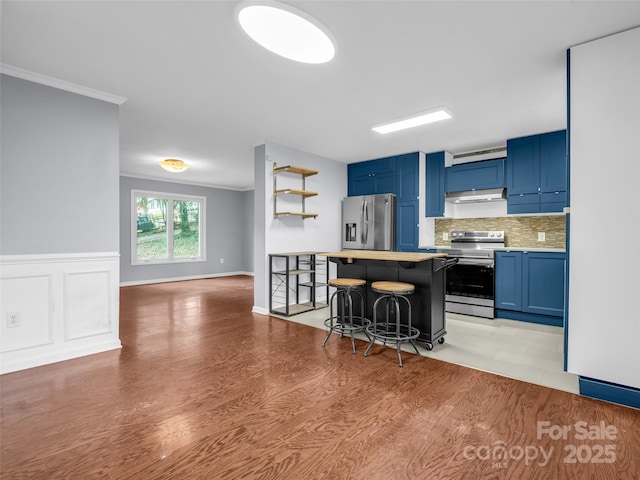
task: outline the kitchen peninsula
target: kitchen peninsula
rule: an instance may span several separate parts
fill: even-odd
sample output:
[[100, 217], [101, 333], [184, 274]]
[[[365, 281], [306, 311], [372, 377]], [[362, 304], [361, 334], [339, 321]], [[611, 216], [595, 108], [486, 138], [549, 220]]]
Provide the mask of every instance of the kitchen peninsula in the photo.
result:
[[[318, 256], [324, 256], [337, 265], [337, 277], [359, 278], [367, 280], [363, 293], [365, 301], [365, 317], [373, 318], [373, 304], [378, 295], [371, 290], [371, 283], [377, 281], [390, 281], [412, 283], [415, 287], [415, 292], [407, 297], [411, 303], [412, 313], [412, 325], [420, 331], [419, 341], [425, 342], [426, 348], [430, 350], [435, 342], [443, 343], [445, 333], [445, 269], [449, 262], [446, 254], [358, 250], [347, 250], [338, 252], [319, 253]], [[405, 310], [401, 310], [401, 318], [407, 318], [406, 306]], [[359, 306], [354, 304], [354, 314], [359, 315]]]

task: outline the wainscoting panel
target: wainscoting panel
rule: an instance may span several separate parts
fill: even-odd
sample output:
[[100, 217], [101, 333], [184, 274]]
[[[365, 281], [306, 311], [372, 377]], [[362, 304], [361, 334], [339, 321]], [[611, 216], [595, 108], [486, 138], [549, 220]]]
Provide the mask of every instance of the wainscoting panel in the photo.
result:
[[107, 334], [111, 332], [109, 290], [109, 270], [100, 271], [65, 273], [64, 278], [65, 331], [65, 340], [69, 340], [102, 334]]
[[0, 373], [6, 373], [114, 349], [121, 348], [119, 337], [119, 254], [110, 252], [81, 254], [13, 255], [0, 257]]
[[[2, 278], [0, 281], [1, 287], [0, 293], [2, 301], [2, 321], [0, 325], [1, 339], [0, 352], [7, 352], [50, 344], [53, 343], [51, 323], [51, 308], [52, 303], [51, 292], [51, 275], [36, 275], [32, 276]], [[41, 300], [36, 302], [35, 298]]]

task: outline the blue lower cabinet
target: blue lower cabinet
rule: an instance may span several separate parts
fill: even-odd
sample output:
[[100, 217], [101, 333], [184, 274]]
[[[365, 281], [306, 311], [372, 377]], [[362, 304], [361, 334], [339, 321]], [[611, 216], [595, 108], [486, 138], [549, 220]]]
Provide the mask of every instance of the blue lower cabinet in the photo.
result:
[[523, 277], [523, 302], [522, 311], [530, 313], [562, 317], [564, 313], [564, 291], [565, 261], [566, 255], [562, 253], [536, 252], [523, 253], [522, 273]]
[[502, 251], [496, 252], [495, 275], [495, 308], [519, 311], [522, 311], [522, 252]]
[[550, 325], [563, 326], [564, 322], [564, 295], [566, 254], [557, 252], [499, 251], [496, 255], [496, 288], [495, 300], [496, 316], [506, 318]]

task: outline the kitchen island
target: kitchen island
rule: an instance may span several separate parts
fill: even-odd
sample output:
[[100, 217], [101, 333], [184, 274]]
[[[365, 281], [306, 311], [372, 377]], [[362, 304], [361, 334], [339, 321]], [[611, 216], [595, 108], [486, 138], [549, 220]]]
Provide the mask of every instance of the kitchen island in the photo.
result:
[[[324, 256], [337, 265], [337, 277], [342, 278], [361, 278], [367, 282], [362, 291], [365, 301], [364, 317], [372, 319], [373, 315], [373, 304], [378, 295], [371, 290], [371, 283], [378, 281], [390, 281], [412, 283], [415, 287], [415, 292], [407, 297], [411, 304], [412, 312], [412, 325], [420, 331], [419, 341], [424, 342], [427, 349], [431, 349], [435, 342], [443, 343], [446, 332], [445, 325], [445, 269], [447, 265], [447, 255], [442, 253], [396, 252], [361, 250], [347, 250], [338, 252], [317, 253], [320, 256]], [[358, 302], [354, 302], [354, 315], [360, 315]], [[405, 305], [400, 315], [403, 320], [408, 317]], [[379, 315], [385, 314], [380, 308]]]

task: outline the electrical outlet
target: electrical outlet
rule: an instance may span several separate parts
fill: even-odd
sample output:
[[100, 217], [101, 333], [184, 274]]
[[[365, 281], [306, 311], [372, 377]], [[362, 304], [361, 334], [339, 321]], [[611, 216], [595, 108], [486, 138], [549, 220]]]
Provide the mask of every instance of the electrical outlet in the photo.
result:
[[541, 242], [545, 242], [546, 240], [546, 233], [544, 232], [538, 232], [538, 241]]
[[224, 264], [224, 258], [220, 258], [220, 264]]
[[448, 240], [449, 234], [447, 232], [443, 232], [442, 237], [443, 240]]
[[20, 316], [19, 312], [9, 312], [6, 314], [7, 322], [7, 326], [8, 328], [12, 328], [19, 327], [20, 325]]

